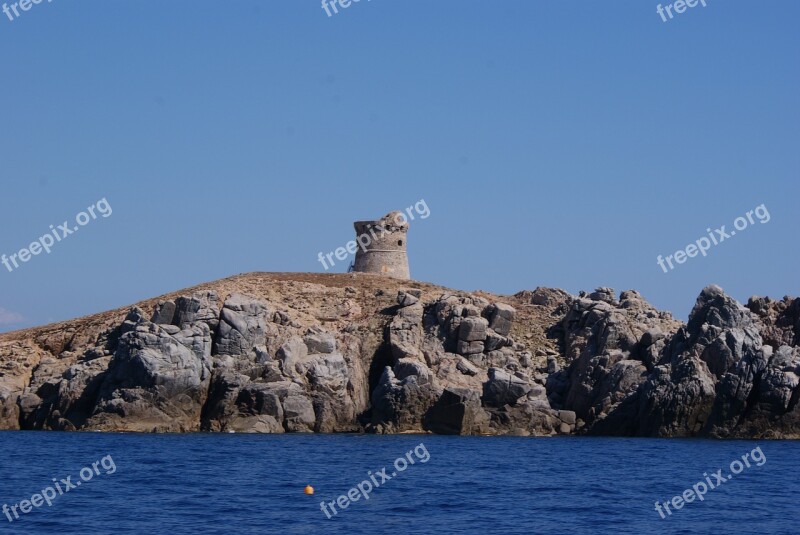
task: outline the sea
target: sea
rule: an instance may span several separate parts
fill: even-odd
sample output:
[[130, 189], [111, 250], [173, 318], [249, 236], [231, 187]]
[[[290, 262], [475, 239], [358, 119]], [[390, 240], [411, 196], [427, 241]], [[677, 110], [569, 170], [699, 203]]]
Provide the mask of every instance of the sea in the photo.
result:
[[480, 437], [417, 435], [368, 435], [122, 434], [0, 431], [0, 533], [85, 534], [381, 534], [657, 534], [800, 534], [797, 512], [800, 484], [795, 473], [800, 459], [800, 441], [728, 441], [684, 439]]

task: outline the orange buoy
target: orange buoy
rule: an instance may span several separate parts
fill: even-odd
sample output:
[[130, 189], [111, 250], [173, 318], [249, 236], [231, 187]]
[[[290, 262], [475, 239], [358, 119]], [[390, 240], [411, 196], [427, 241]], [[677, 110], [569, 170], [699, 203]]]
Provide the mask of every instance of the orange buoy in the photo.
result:
[[314, 489], [312, 486], [308, 485], [309, 486], [306, 486], [304, 491], [306, 495], [313, 495], [314, 493]]

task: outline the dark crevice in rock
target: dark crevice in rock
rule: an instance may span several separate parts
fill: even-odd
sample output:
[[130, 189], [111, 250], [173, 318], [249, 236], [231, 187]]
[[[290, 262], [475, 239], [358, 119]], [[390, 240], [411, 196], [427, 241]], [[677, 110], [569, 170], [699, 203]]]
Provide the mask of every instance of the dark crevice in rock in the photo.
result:
[[[380, 380], [385, 368], [393, 365], [394, 361], [389, 340], [389, 324], [383, 329], [383, 341], [372, 357], [370, 362], [368, 384], [368, 391], [371, 396], [378, 386]], [[369, 405], [368, 409], [373, 408]]]
[[785, 413], [789, 413], [793, 412], [798, 405], [798, 401], [800, 401], [800, 385], [798, 385], [793, 391]]
[[759, 372], [754, 376], [752, 384], [753, 385], [751, 390], [745, 401], [743, 410], [739, 416], [737, 423], [737, 426], [742, 426], [747, 419], [752, 413], [761, 395], [761, 388], [763, 372]]

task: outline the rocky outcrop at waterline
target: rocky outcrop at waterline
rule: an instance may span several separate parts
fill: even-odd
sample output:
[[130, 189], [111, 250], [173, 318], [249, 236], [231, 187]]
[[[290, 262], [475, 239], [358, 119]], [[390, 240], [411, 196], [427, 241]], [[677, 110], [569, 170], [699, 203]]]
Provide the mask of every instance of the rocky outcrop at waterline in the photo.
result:
[[744, 307], [713, 285], [702, 291], [686, 325], [651, 306], [635, 290], [617, 294], [607, 287], [575, 297], [561, 290], [540, 288], [510, 296], [456, 291], [428, 284], [358, 273], [334, 275], [253, 273], [226, 279], [140, 303], [135, 306], [49, 326], [0, 335], [0, 429], [184, 432], [194, 431], [259, 433], [336, 432], [551, 435], [691, 436], [792, 438], [800, 436], [800, 299], [752, 298]]

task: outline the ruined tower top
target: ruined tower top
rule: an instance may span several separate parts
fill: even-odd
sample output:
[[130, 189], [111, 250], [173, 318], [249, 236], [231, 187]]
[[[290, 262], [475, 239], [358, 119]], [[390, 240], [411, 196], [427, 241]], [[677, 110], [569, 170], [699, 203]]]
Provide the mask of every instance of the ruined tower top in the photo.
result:
[[358, 243], [361, 247], [356, 253], [353, 271], [378, 274], [403, 279], [410, 279], [410, 274], [406, 246], [407, 233], [409, 228], [408, 220], [403, 212], [395, 211], [376, 221], [358, 221], [354, 223]]

